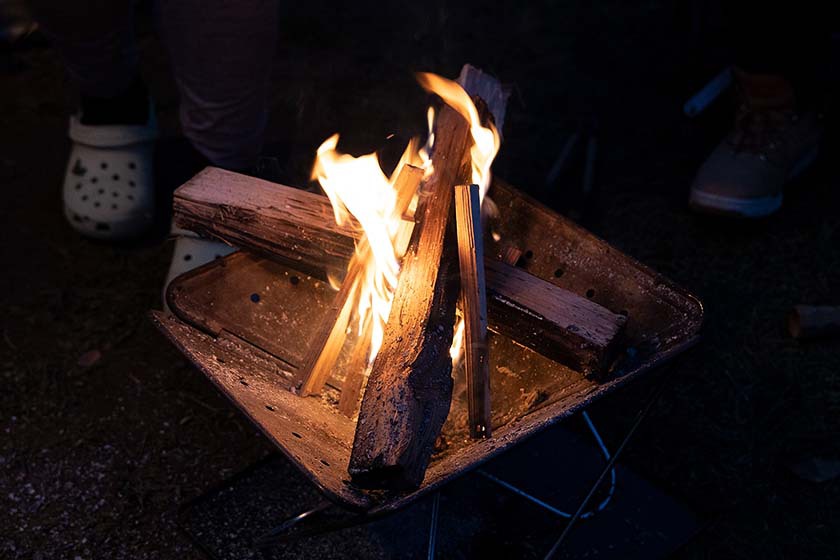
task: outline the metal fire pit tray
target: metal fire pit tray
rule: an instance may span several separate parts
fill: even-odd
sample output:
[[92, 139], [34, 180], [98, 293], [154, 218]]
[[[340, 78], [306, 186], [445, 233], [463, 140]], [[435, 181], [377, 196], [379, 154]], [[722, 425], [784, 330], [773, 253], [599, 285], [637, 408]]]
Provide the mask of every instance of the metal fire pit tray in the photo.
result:
[[492, 226], [500, 241], [487, 236], [486, 254], [500, 254], [508, 245], [523, 251], [518, 265], [530, 273], [628, 316], [622, 354], [610, 372], [596, 381], [498, 335], [490, 334], [490, 350], [493, 438], [475, 441], [468, 437], [466, 396], [462, 369], [454, 371], [455, 384], [451, 409], [436, 451], [420, 488], [408, 493], [365, 490], [354, 486], [347, 471], [356, 422], [338, 412], [342, 359], [322, 395], [303, 398], [291, 392], [292, 381], [310, 339], [335, 293], [326, 283], [279, 262], [239, 252], [185, 274], [170, 284], [170, 300], [175, 316], [152, 312], [154, 324], [332, 501], [348, 509], [375, 514], [397, 509], [478, 465], [679, 354], [696, 343], [703, 316], [702, 304], [686, 291], [505, 183], [495, 180], [490, 193], [503, 218]]

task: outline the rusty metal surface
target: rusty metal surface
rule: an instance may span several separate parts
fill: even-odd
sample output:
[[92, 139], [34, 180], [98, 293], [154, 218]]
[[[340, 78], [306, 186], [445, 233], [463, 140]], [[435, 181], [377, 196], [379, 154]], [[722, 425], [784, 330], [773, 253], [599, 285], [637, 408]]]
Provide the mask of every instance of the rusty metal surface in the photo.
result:
[[[256, 257], [233, 255], [173, 282], [173, 292], [180, 289], [183, 296], [169, 298], [182, 320], [154, 315], [156, 324], [325, 494], [345, 507], [376, 513], [395, 509], [476, 466], [531, 435], [582, 408], [691, 346], [697, 339], [702, 320], [702, 307], [696, 298], [579, 227], [497, 180], [491, 192], [505, 219], [494, 225], [501, 241], [487, 240], [488, 255], [512, 244], [523, 251], [519, 265], [535, 275], [589, 298], [614, 311], [629, 315], [623, 346], [625, 352], [611, 372], [601, 380], [593, 380], [495, 334], [490, 338], [490, 366], [494, 436], [488, 440], [471, 440], [467, 432], [467, 410], [463, 371], [456, 370], [452, 406], [437, 450], [420, 489], [404, 494], [360, 490], [350, 483], [347, 470], [355, 422], [337, 412], [338, 391], [331, 387], [319, 397], [300, 398], [289, 391], [296, 363], [307, 340], [307, 324], [314, 324], [330, 292], [313, 278], [287, 287], [292, 268]], [[256, 313], [247, 293], [259, 283], [266, 284], [277, 297], [260, 298], [261, 309]], [[336, 379], [342, 378], [342, 361], [337, 366]], [[260, 280], [248, 279], [256, 273]]]

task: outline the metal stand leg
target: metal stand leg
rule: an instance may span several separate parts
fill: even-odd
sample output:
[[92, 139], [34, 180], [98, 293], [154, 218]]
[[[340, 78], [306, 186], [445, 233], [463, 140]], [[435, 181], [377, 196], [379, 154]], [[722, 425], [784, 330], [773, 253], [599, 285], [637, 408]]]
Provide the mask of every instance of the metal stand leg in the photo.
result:
[[615, 452], [607, 463], [585, 497], [557, 540], [545, 556], [545, 560], [550, 560], [558, 551], [570, 533], [572, 528], [583, 513], [597, 490], [605, 478], [612, 468], [639, 426], [648, 414], [658, 400], [666, 385], [665, 381], [669, 378], [666, 376], [664, 380], [660, 383], [637, 416], [634, 422], [626, 434], [619, 447]]
[[[315, 521], [313, 520], [335, 505], [331, 501], [324, 500], [314, 507], [290, 517], [255, 541], [255, 549], [265, 549], [280, 543], [306, 537], [314, 536], [368, 523], [375, 520], [380, 516], [370, 516], [363, 514], [346, 514], [343, 519]], [[440, 502], [440, 492], [438, 491], [432, 496], [432, 506], [429, 530], [428, 549], [427, 557], [431, 560], [435, 559]], [[304, 524], [310, 521], [314, 526], [293, 532], [295, 528]]]
[[258, 549], [264, 549], [285, 542], [307, 537], [320, 535], [368, 523], [374, 521], [379, 516], [348, 512], [344, 510], [328, 519], [317, 519], [325, 516], [325, 512], [331, 508], [340, 509], [330, 501], [324, 500], [314, 507], [289, 518], [257, 539], [253, 545]]
[[436, 542], [439, 516], [440, 496], [440, 490], [433, 495], [429, 535], [427, 555], [428, 560], [434, 560], [436, 553]]
[[280, 524], [263, 535], [256, 541], [255, 545], [259, 548], [263, 548], [281, 539], [283, 534], [290, 530], [301, 523], [305, 520], [326, 510], [332, 505], [331, 502], [324, 500], [313, 508], [305, 511], [287, 519]]

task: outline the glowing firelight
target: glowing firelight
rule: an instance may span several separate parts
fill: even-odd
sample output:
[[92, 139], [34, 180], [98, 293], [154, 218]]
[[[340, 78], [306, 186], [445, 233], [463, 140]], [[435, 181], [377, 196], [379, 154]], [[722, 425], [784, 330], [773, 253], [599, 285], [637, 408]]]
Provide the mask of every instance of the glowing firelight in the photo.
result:
[[[405, 223], [396, 206], [397, 198], [395, 183], [400, 171], [406, 163], [424, 168], [426, 179], [433, 173], [430, 156], [434, 143], [434, 110], [430, 107], [427, 113], [429, 129], [428, 141], [421, 149], [418, 139], [411, 140], [390, 177], [383, 172], [376, 153], [356, 157], [336, 151], [339, 135], [335, 134], [323, 142], [318, 149], [311, 177], [317, 179], [331, 201], [336, 223], [346, 225], [354, 218], [363, 231], [369, 250], [362, 250], [363, 243], [356, 243], [357, 258], [363, 258], [365, 270], [354, 289], [351, 301], [355, 302], [359, 334], [368, 317], [372, 316], [372, 334], [368, 364], [372, 363], [382, 343], [384, 331], [397, 285], [401, 259], [405, 253], [408, 237], [405, 233]], [[472, 181], [481, 186], [482, 198], [490, 184], [490, 166], [499, 148], [500, 137], [491, 123], [489, 128], [482, 126], [475, 106], [467, 93], [457, 83], [433, 74], [421, 73], [416, 76], [422, 87], [439, 96], [468, 120], [474, 144], [470, 152], [472, 163]], [[458, 359], [463, 333], [463, 322], [459, 319], [450, 353], [454, 361]], [[415, 208], [417, 195], [410, 206]]]
[[474, 143], [470, 151], [472, 163], [472, 182], [480, 187], [482, 200], [489, 187], [491, 177], [490, 168], [500, 146], [500, 137], [494, 125], [490, 123], [488, 128], [482, 125], [476, 108], [469, 95], [458, 83], [431, 73], [418, 73], [417, 78], [421, 86], [425, 89], [440, 96], [443, 101], [458, 111], [470, 124], [470, 130]]

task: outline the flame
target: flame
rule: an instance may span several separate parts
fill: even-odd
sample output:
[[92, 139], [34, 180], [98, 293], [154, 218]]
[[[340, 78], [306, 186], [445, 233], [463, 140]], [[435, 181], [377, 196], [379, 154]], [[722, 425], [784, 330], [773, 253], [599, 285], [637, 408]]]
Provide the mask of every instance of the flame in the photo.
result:
[[[423, 167], [425, 179], [434, 173], [431, 156], [434, 145], [434, 129], [435, 111], [431, 106], [427, 112], [429, 131], [427, 141], [422, 148], [417, 138], [410, 141], [392, 174], [388, 177], [382, 170], [376, 153], [355, 157], [337, 151], [339, 135], [335, 134], [323, 142], [317, 151], [311, 178], [317, 179], [331, 201], [336, 223], [343, 226], [358, 222], [363, 234], [356, 246], [357, 259], [362, 259], [364, 271], [352, 292], [360, 335], [368, 317], [373, 317], [368, 365], [372, 363], [381, 345], [398, 280], [401, 260], [405, 253], [412, 225], [405, 221], [397, 206], [396, 178], [404, 165], [409, 164]], [[472, 163], [472, 181], [480, 186], [482, 199], [490, 184], [490, 167], [500, 145], [499, 134], [493, 125], [482, 126], [477, 110], [470, 97], [457, 83], [429, 73], [418, 73], [417, 78], [423, 88], [436, 94], [468, 120], [473, 142], [470, 152]], [[464, 326], [460, 314], [450, 354], [455, 364], [461, 353]], [[409, 213], [415, 209], [418, 198], [416, 194], [409, 207]], [[336, 287], [335, 278], [330, 281]]]
[[500, 137], [494, 125], [490, 122], [488, 127], [483, 126], [476, 107], [468, 93], [456, 82], [431, 73], [417, 73], [417, 80], [424, 89], [440, 96], [446, 104], [458, 111], [470, 124], [470, 130], [473, 142], [470, 152], [472, 163], [472, 183], [479, 185], [482, 201], [489, 187], [491, 178], [490, 168], [500, 146]]
[[463, 342], [465, 330], [465, 325], [463, 317], [460, 312], [457, 315], [457, 319], [453, 337], [453, 341], [449, 351], [453, 366], [457, 365], [460, 361], [462, 354]]
[[396, 207], [397, 197], [394, 182], [403, 164], [421, 161], [415, 140], [411, 141], [391, 177], [386, 176], [382, 170], [376, 153], [355, 157], [337, 152], [339, 134], [334, 134], [318, 147], [312, 178], [318, 180], [331, 202], [336, 223], [340, 225], [349, 225], [353, 216], [364, 232], [363, 241], [356, 244], [356, 255], [363, 260], [364, 271], [351, 296], [351, 300], [355, 302], [360, 333], [368, 315], [373, 315], [371, 347], [368, 362], [372, 361], [381, 345], [385, 323], [389, 314], [400, 267], [399, 260], [404, 255], [405, 247], [398, 247], [400, 225], [403, 221]]

